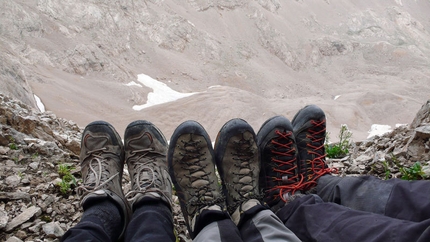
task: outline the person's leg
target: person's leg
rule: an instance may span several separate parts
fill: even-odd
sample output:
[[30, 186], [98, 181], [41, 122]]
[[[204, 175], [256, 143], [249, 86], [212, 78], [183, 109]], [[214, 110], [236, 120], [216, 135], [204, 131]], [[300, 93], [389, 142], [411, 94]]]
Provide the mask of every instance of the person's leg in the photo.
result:
[[201, 125], [194, 121], [186, 121], [177, 127], [171, 137], [168, 152], [168, 157], [169, 171], [172, 178], [190, 236], [195, 241], [242, 241], [239, 231], [231, 219], [226, 208], [225, 198], [222, 194], [215, 171], [215, 162], [214, 153], [211, 142], [207, 133]]
[[195, 242], [217, 242], [242, 241], [241, 235], [237, 227], [227, 214], [225, 212], [219, 213], [215, 211], [209, 209], [205, 209], [199, 216], [198, 221], [202, 223], [196, 231], [199, 231], [196, 237], [192, 240]]
[[162, 202], [158, 201], [148, 201], [141, 204], [136, 205], [132, 218], [128, 226], [127, 231], [125, 237], [125, 241], [171, 241], [175, 241], [176, 239], [173, 231], [173, 227], [172, 212], [170, 206]]
[[300, 240], [291, 230], [287, 228], [277, 216], [269, 209], [264, 209], [266, 210], [262, 210], [251, 217], [244, 220], [242, 224], [239, 228], [243, 241], [257, 242], [264, 241], [277, 242], [275, 241], [284, 242], [299, 242]]
[[61, 240], [64, 241], [84, 241], [90, 239], [93, 241], [115, 241], [119, 236], [121, 231], [117, 230], [122, 226], [121, 221], [121, 215], [119, 210], [115, 204], [107, 199], [97, 202], [95, 202], [85, 210], [83, 215], [79, 223], [75, 226], [69, 229], [64, 235]]
[[125, 130], [124, 139], [125, 161], [127, 165], [130, 176], [131, 184], [131, 189], [126, 196], [133, 211], [133, 215], [127, 229], [125, 236], [125, 241], [175, 241], [175, 236], [173, 230], [173, 220], [171, 204], [172, 190], [171, 179], [168, 172], [166, 156], [167, 152], [167, 142], [161, 131], [154, 125], [148, 121], [138, 120], [129, 124]]
[[82, 175], [83, 185], [78, 188], [78, 193], [81, 197], [81, 204], [84, 210], [83, 217], [77, 225], [66, 232], [61, 241], [80, 241], [84, 240], [103, 241], [116, 241], [124, 234], [126, 226], [130, 216], [130, 210], [127, 202], [123, 194], [121, 183], [123, 171], [123, 145], [120, 137], [113, 127], [108, 123], [101, 121], [98, 121], [88, 124], [83, 133], [81, 144], [80, 164]]
[[263, 206], [259, 200], [260, 196], [259, 182], [260, 168], [260, 157], [255, 134], [251, 126], [245, 121], [241, 119], [232, 119], [223, 126], [218, 134], [215, 145], [215, 154], [218, 170], [220, 175], [229, 212], [233, 220], [238, 227], [243, 241], [257, 242], [258, 241], [299, 241], [297, 237], [283, 225], [281, 221], [265, 206]]
[[278, 211], [276, 215], [284, 222], [285, 226], [291, 229], [301, 240], [306, 241], [379, 241], [383, 242], [388, 241], [429, 241], [430, 237], [430, 219], [419, 222], [413, 222], [392, 218], [378, 214], [351, 209], [334, 203], [323, 202], [317, 195], [311, 194], [295, 199]]
[[318, 180], [317, 193], [325, 202], [333, 202], [353, 209], [381, 214], [395, 218], [412, 221], [420, 221], [430, 219], [430, 181], [423, 180], [421, 181], [408, 181], [397, 179], [392, 179], [384, 181], [372, 176], [354, 177], [337, 177], [329, 175], [325, 175]]

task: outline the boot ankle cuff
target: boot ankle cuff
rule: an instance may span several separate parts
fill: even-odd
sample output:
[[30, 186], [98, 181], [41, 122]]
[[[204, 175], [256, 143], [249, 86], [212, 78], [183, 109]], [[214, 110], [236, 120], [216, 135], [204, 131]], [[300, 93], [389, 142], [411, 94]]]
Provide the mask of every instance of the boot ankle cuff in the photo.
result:
[[206, 206], [200, 209], [194, 216], [190, 222], [190, 235], [193, 240], [201, 230], [207, 225], [213, 222], [225, 219], [230, 219], [230, 217], [225, 209], [218, 205], [213, 205], [209, 206]]
[[260, 211], [267, 209], [266, 207], [261, 204], [259, 200], [255, 199], [251, 199], [244, 202], [236, 208], [236, 209], [231, 215], [233, 222], [239, 227], [245, 221]]

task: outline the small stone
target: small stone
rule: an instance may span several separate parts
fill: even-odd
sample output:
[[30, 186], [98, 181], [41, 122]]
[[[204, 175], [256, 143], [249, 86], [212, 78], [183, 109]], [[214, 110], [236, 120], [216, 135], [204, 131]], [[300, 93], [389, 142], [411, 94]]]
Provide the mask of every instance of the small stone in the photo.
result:
[[9, 232], [11, 231], [18, 226], [26, 222], [33, 217], [33, 216], [41, 213], [41, 209], [38, 207], [33, 206], [26, 209], [20, 214], [16, 217], [12, 219], [12, 221], [8, 223], [6, 227], [6, 231]]
[[21, 181], [22, 184], [25, 185], [31, 184], [30, 183], [30, 182], [28, 178], [23, 178]]
[[29, 227], [29, 231], [35, 233], [39, 232], [41, 227], [43, 227], [41, 226], [47, 223], [42, 221], [37, 223], [33, 226], [31, 227]]
[[21, 230], [20, 230], [16, 232], [15, 235], [17, 237], [20, 239], [24, 239], [24, 241], [27, 237], [27, 233], [25, 231]]
[[10, 150], [10, 148], [9, 147], [1, 146], [0, 147], [0, 154], [2, 155], [6, 155]]
[[25, 222], [27, 223], [23, 223], [20, 228], [23, 229], [25, 229], [29, 227], [34, 223], [31, 222]]
[[355, 162], [360, 163], [366, 163], [371, 160], [372, 160], [372, 157], [366, 155], [362, 155], [358, 157], [355, 159]]
[[8, 185], [12, 187], [16, 187], [20, 182], [21, 178], [17, 175], [14, 175], [10, 176], [5, 179], [5, 183]]
[[39, 162], [33, 162], [29, 164], [29, 167], [33, 169], [34, 170], [36, 170], [39, 166]]
[[23, 241], [15, 236], [13, 236], [11, 237], [7, 240], [5, 241], [8, 242], [21, 242]]
[[7, 160], [6, 163], [6, 167], [15, 167], [16, 166], [15, 162], [11, 160]]
[[360, 169], [359, 166], [355, 165], [357, 164], [352, 164], [349, 168], [349, 172], [352, 174], [358, 174], [360, 173]]
[[30, 201], [30, 195], [28, 193], [22, 192], [0, 192], [0, 200], [7, 200], [5, 201], [12, 200], [19, 200], [21, 199], [26, 201]]
[[336, 169], [343, 168], [345, 167], [343, 163], [334, 163], [332, 164], [333, 168], [338, 168]]
[[0, 230], [6, 227], [9, 218], [7, 212], [3, 209], [5, 208], [0, 208]]
[[54, 238], [59, 238], [64, 235], [65, 232], [64, 231], [57, 222], [49, 222], [51, 223], [44, 224], [42, 227], [43, 230], [47, 236], [47, 237]]

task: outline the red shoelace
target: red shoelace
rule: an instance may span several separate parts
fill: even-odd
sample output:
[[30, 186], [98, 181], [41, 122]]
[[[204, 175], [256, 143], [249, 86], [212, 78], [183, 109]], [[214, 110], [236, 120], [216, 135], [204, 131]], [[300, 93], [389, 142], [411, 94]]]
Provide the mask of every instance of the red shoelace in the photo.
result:
[[[273, 171], [279, 173], [280, 175], [275, 177], [271, 177], [276, 183], [280, 183], [284, 185], [279, 185], [269, 189], [269, 193], [272, 191], [279, 189], [279, 194], [275, 195], [274, 199], [277, 199], [279, 195], [279, 197], [284, 200], [282, 194], [286, 192], [296, 191], [299, 187], [298, 174], [296, 174], [297, 164], [297, 160], [295, 156], [296, 149], [292, 147], [294, 143], [292, 140], [288, 140], [292, 133], [291, 131], [283, 132], [276, 130], [275, 132], [278, 137], [274, 139], [272, 139], [271, 143], [279, 148], [277, 149], [272, 149], [271, 151], [275, 156], [290, 157], [286, 161], [274, 158], [271, 159], [277, 166], [272, 168]], [[284, 139], [289, 141], [286, 143], [281, 143]], [[287, 167], [287, 169], [283, 169], [283, 167]], [[279, 151], [284, 150], [286, 151]]]
[[[272, 160], [279, 164], [278, 167], [282, 165], [288, 165], [292, 168], [286, 170], [276, 169], [272, 169], [275, 171], [288, 176], [287, 182], [291, 182], [291, 184], [279, 185], [269, 190], [271, 191], [280, 189], [278, 196], [285, 202], [287, 202], [282, 194], [289, 193], [293, 196], [296, 191], [307, 191], [317, 185], [317, 179], [326, 174], [337, 173], [337, 168], [327, 168], [325, 161], [326, 153], [321, 151], [324, 151], [325, 127], [325, 119], [320, 121], [311, 120], [313, 127], [318, 129], [309, 129], [309, 134], [306, 136], [312, 141], [307, 146], [308, 154], [315, 155], [315, 158], [307, 163], [307, 172], [308, 176], [306, 180], [303, 174], [294, 174], [295, 169], [297, 168], [297, 163], [295, 166], [296, 159], [292, 159], [286, 162], [275, 159]], [[293, 156], [295, 151], [294, 149], [289, 149], [289, 151], [284, 153], [275, 151], [271, 151], [275, 154], [289, 156]], [[281, 144], [272, 139], [272, 143], [288, 149], [292, 144], [292, 142], [287, 144]], [[287, 138], [292, 133], [282, 133], [276, 130], [276, 134], [283, 138]], [[284, 179], [275, 177], [275, 181], [281, 181]], [[322, 144], [318, 146], [312, 144]], [[322, 128], [318, 130], [321, 126]]]

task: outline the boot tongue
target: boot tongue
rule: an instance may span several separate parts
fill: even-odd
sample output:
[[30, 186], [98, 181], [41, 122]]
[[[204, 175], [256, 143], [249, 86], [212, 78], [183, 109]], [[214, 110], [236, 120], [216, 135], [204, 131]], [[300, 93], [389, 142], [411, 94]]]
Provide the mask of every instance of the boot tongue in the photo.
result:
[[91, 151], [93, 150], [100, 149], [104, 147], [108, 144], [109, 140], [107, 137], [103, 136], [94, 136], [90, 134], [87, 134], [85, 138], [85, 142], [84, 143], [87, 149]]
[[152, 136], [148, 133], [143, 133], [142, 136], [131, 139], [128, 144], [129, 148], [127, 149], [132, 150], [141, 150], [147, 148], [149, 148], [153, 142], [153, 140]]

